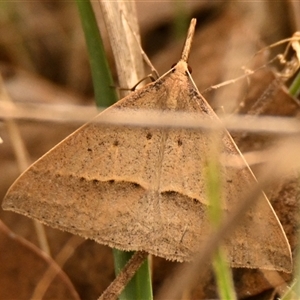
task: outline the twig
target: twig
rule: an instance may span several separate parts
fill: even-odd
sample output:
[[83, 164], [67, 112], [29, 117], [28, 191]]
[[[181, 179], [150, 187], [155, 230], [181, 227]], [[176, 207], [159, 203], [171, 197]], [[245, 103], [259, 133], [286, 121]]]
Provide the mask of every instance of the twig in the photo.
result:
[[99, 300], [113, 300], [118, 298], [122, 291], [129, 282], [136, 272], [140, 267], [147, 257], [148, 253], [140, 251], [135, 252], [135, 253], [115, 279], [103, 293], [98, 299]]

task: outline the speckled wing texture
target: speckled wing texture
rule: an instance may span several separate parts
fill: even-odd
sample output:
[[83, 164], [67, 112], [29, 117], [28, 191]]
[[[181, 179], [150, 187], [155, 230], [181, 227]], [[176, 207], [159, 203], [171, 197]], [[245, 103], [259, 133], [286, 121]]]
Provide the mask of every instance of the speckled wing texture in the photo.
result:
[[[211, 229], [206, 210], [208, 203], [206, 192], [204, 169], [213, 144], [211, 131], [207, 129], [195, 129], [168, 127], [146, 127], [103, 124], [92, 122], [81, 127], [42, 157], [20, 176], [10, 189], [4, 200], [3, 208], [17, 212], [38, 220], [46, 224], [122, 250], [142, 250], [171, 260], [188, 261], [209, 241]], [[280, 223], [265, 195], [261, 193], [260, 197], [244, 216], [241, 223], [224, 243], [231, 267], [263, 268], [291, 271], [291, 255], [289, 245]], [[112, 119], [115, 113], [125, 109], [158, 111], [162, 116], [164, 112], [181, 111], [187, 113], [197, 113], [197, 118], [213, 122], [220, 122], [212, 109], [191, 82], [185, 62], [180, 61], [171, 71], [154, 82], [124, 98], [97, 116], [96, 121], [109, 113]], [[242, 163], [235, 167], [223, 165], [221, 169], [224, 195], [223, 200], [224, 215], [229, 214], [242, 201], [246, 191], [255, 186], [256, 180], [241, 156], [228, 132], [224, 129], [221, 133], [222, 155], [239, 158]]]

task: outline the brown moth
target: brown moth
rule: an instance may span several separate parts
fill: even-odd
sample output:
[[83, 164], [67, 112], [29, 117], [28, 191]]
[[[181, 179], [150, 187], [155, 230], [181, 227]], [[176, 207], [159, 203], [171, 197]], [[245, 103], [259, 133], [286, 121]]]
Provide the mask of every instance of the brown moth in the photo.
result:
[[[188, 34], [181, 59], [172, 69], [152, 83], [132, 93], [98, 115], [93, 122], [84, 125], [43, 156], [21, 175], [8, 191], [3, 203], [3, 209], [17, 212], [38, 220], [50, 226], [73, 233], [122, 250], [140, 250], [172, 260], [183, 261], [191, 260], [194, 254], [207, 243], [211, 230], [206, 210], [207, 206], [205, 169], [213, 141], [211, 130], [196, 128], [125, 126], [96, 122], [106, 118], [114, 119], [118, 112], [129, 110], [136, 111], [140, 110], [157, 111], [160, 116], [167, 112], [180, 112], [194, 114], [200, 119], [220, 124], [218, 117], [197, 89], [188, 70], [187, 63], [196, 21], [193, 18]], [[228, 239], [223, 242], [231, 267], [261, 268], [290, 271], [292, 267], [290, 246], [280, 223], [263, 191], [260, 196]], [[222, 165], [220, 170], [222, 181], [222, 206], [226, 215], [242, 201], [246, 191], [256, 184], [256, 179], [226, 129], [221, 129], [220, 136], [222, 157], [237, 157], [240, 161], [239, 166]]]

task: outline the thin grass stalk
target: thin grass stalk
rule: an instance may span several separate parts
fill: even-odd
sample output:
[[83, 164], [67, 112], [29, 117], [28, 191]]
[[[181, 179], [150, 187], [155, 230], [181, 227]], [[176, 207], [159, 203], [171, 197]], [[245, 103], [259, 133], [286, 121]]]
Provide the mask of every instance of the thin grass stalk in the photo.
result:
[[[295, 261], [296, 266], [295, 269], [294, 280], [292, 284], [288, 290], [280, 299], [283, 300], [289, 300], [296, 299], [294, 298], [300, 299], [300, 263], [299, 246]], [[297, 98], [300, 94], [300, 73], [299, 71], [297, 75], [294, 79], [292, 83], [289, 88], [289, 91], [290, 95]], [[300, 236], [298, 233], [298, 238], [300, 238]], [[299, 172], [298, 174], [298, 180], [299, 178]]]
[[[117, 101], [117, 95], [115, 91], [112, 87], [114, 85], [106, 57], [101, 37], [92, 6], [89, 0], [76, 0], [77, 5], [78, 7], [87, 45], [93, 80], [95, 93], [95, 100], [98, 107], [105, 107], [110, 105]], [[120, 296], [119, 299], [143, 299], [150, 300], [153, 298], [152, 293], [151, 277], [148, 259], [140, 268]], [[132, 252], [125, 252], [115, 249], [113, 250], [116, 273], [120, 272], [132, 255]]]
[[173, 33], [176, 39], [179, 40], [185, 38], [189, 25], [190, 21], [190, 18], [188, 9], [187, 4], [185, 1], [179, 0], [175, 0], [174, 3], [174, 16], [175, 14], [173, 28]]
[[[214, 230], [218, 230], [221, 224], [222, 218], [222, 208], [221, 204], [222, 194], [222, 181], [218, 156], [220, 155], [218, 137], [220, 136], [216, 133], [214, 133], [214, 137], [215, 144], [212, 143], [212, 151], [209, 156], [208, 161], [208, 165], [206, 171], [206, 176], [207, 194], [209, 202], [209, 206], [208, 211], [210, 221]], [[230, 267], [227, 263], [225, 253], [221, 245], [217, 250], [213, 258], [213, 269], [215, 274], [218, 292], [221, 299], [229, 299], [233, 300], [237, 299], [235, 294], [232, 273]]]
[[[103, 17], [110, 41], [115, 60], [119, 83], [121, 87], [129, 88], [135, 85], [137, 81], [145, 76], [141, 51], [139, 44], [137, 18], [136, 14], [135, 3], [123, 1], [114, 2], [116, 1], [99, 1]], [[131, 299], [142, 299], [151, 300], [153, 297], [152, 293], [151, 274], [148, 260], [144, 262], [135, 275], [130, 281], [119, 297], [120, 300]], [[127, 263], [133, 253], [123, 252], [125, 251], [113, 250], [116, 275]]]
[[[20, 174], [26, 170], [30, 164], [30, 159], [24, 142], [22, 139], [20, 131], [18, 126], [14, 119], [7, 119], [5, 122], [6, 127], [11, 140], [11, 142], [16, 159]], [[48, 242], [46, 233], [44, 225], [37, 220], [33, 220], [34, 225], [39, 245], [42, 250], [50, 256], [51, 256], [50, 248]], [[0, 99], [1, 103], [11, 104], [11, 106], [14, 106], [13, 102], [5, 88], [3, 80], [0, 74]]]
[[290, 300], [299, 299], [299, 284], [297, 283], [297, 279], [294, 279], [293, 283], [291, 285], [287, 291], [285, 293], [280, 299], [281, 300]]
[[[294, 281], [290, 288], [281, 298], [281, 300], [291, 300], [295, 298], [295, 297], [299, 299], [300, 299], [300, 262], [299, 245], [298, 247], [298, 251], [296, 257], [296, 264], [294, 277]], [[297, 97], [300, 95], [300, 73], [299, 71], [297, 75], [295, 78], [289, 88], [289, 92], [292, 96]], [[298, 233], [298, 238], [300, 238], [300, 236]], [[298, 180], [299, 178], [299, 172], [298, 174]]]

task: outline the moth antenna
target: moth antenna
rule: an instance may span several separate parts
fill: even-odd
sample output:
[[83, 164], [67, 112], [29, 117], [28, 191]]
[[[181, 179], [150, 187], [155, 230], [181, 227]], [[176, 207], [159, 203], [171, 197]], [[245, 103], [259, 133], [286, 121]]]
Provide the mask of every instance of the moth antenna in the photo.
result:
[[182, 60], [186, 62], [188, 61], [188, 58], [190, 53], [191, 45], [193, 40], [195, 29], [196, 24], [196, 20], [197, 19], [193, 18], [190, 23], [189, 29], [187, 35], [187, 36], [183, 49], [181, 59]]
[[148, 56], [144, 51], [142, 47], [140, 39], [137, 35], [136, 33], [131, 26], [130, 23], [123, 12], [121, 10], [121, 14], [125, 20], [130, 29], [132, 34], [133, 34], [135, 40], [141, 52], [141, 54], [145, 63], [150, 67], [151, 71], [156, 78], [154, 79], [158, 79], [160, 77], [158, 72], [154, 66], [151, 62], [150, 58]]

